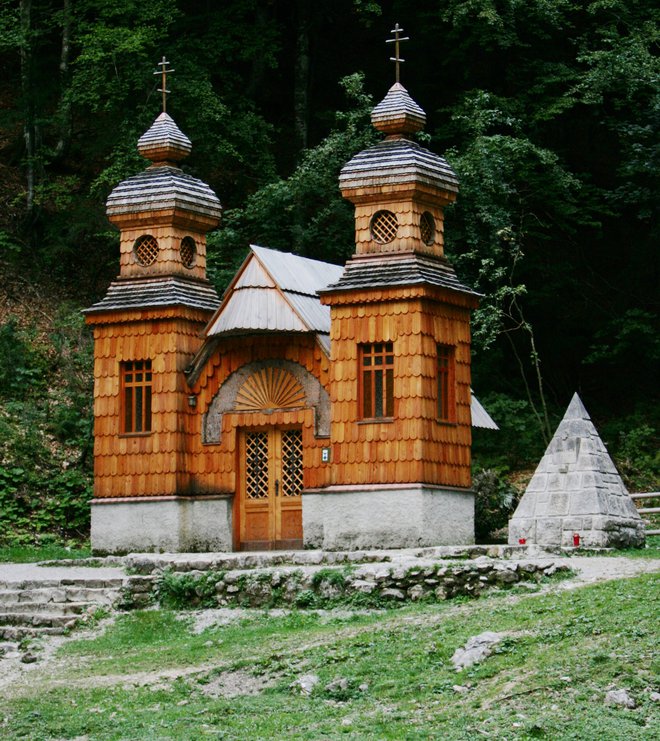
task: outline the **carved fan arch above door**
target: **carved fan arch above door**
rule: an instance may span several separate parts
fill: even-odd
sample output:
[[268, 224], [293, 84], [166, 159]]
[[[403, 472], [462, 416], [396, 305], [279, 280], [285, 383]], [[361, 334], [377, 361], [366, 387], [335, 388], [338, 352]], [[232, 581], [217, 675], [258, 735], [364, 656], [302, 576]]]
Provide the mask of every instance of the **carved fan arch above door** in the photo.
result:
[[299, 381], [288, 371], [280, 367], [267, 366], [257, 370], [248, 377], [238, 391], [234, 408], [237, 411], [252, 411], [296, 408], [305, 405], [305, 393]]
[[270, 359], [247, 363], [236, 370], [221, 384], [210, 403], [203, 422], [203, 441], [207, 444], [221, 444], [222, 418], [224, 414], [235, 412], [269, 413], [275, 410], [296, 410], [307, 407], [314, 409], [314, 435], [330, 435], [330, 401], [328, 393], [316, 377], [300, 364], [282, 359]]

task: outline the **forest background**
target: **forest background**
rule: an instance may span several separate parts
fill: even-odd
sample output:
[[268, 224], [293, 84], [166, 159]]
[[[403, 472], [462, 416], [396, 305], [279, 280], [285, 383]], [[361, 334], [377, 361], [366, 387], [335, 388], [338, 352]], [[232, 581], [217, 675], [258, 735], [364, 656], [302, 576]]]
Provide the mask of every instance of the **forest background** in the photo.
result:
[[397, 20], [405, 29], [402, 82], [428, 115], [421, 143], [449, 159], [461, 183], [458, 203], [446, 210], [446, 252], [462, 280], [485, 295], [473, 321], [473, 388], [502, 429], [475, 433], [475, 478], [480, 500], [480, 537], [499, 524], [516, 488], [535, 465], [573, 392], [578, 390], [631, 489], [658, 489], [658, 368], [660, 337], [657, 331], [660, 140], [659, 8], [652, 0], [249, 0], [1, 0], [0, 17], [0, 544], [86, 538], [91, 492], [91, 339], [79, 311], [100, 298], [118, 271], [118, 235], [104, 218], [104, 199], [119, 181], [145, 168], [135, 143], [160, 111], [159, 78], [151, 74], [164, 54], [176, 71], [169, 81], [168, 111], [194, 144], [183, 169], [211, 184], [224, 206], [223, 225], [209, 236], [209, 276], [221, 292], [253, 243], [341, 264], [353, 251], [353, 208], [338, 195], [338, 170], [353, 154], [378, 140], [368, 114], [394, 81], [391, 46], [384, 43]]

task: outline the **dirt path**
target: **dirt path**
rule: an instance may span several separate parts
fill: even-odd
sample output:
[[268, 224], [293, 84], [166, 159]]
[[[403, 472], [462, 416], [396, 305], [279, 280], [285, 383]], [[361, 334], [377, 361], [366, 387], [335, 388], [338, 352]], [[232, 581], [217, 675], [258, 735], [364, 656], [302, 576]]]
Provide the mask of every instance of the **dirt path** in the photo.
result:
[[549, 585], [549, 588], [570, 589], [597, 582], [623, 578], [630, 578], [648, 573], [660, 572], [660, 559], [653, 559], [618, 557], [576, 556], [562, 561], [578, 572], [575, 578], [558, 583]]

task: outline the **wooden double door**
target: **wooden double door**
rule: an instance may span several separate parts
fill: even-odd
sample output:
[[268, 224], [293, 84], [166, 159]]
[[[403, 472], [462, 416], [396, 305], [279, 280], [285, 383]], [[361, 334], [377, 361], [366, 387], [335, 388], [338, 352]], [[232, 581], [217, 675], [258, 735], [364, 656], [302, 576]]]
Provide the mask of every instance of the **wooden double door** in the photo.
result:
[[271, 427], [242, 431], [240, 437], [239, 503], [239, 547], [246, 550], [302, 548], [302, 519], [303, 459], [302, 430], [298, 428], [288, 429]]

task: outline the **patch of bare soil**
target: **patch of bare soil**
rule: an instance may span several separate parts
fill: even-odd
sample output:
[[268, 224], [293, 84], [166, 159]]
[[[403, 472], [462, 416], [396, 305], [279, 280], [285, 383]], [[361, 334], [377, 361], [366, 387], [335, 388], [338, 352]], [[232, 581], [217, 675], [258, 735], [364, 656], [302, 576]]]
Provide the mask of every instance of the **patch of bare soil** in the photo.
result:
[[186, 621], [192, 620], [191, 632], [194, 634], [199, 634], [209, 629], [235, 624], [244, 620], [259, 617], [263, 617], [265, 613], [270, 617], [280, 617], [290, 612], [289, 610], [279, 609], [272, 609], [267, 611], [256, 609], [217, 608], [215, 609], [209, 609], [197, 610], [191, 613], [188, 612], [180, 614], [180, 619]]
[[[8, 650], [0, 659], [0, 692], [5, 693], [12, 685], [30, 684], [33, 680], [33, 675], [38, 674], [44, 669], [59, 665], [66, 661], [69, 667], [79, 660], [71, 658], [63, 659], [56, 656], [58, 651], [64, 644], [73, 640], [92, 640], [102, 635], [115, 621], [115, 616], [111, 616], [100, 621], [95, 627], [82, 632], [76, 632], [66, 635], [53, 635], [37, 637], [29, 641], [28, 650], [21, 650], [18, 643], [6, 643]], [[37, 660], [31, 663], [23, 663], [22, 659], [26, 653], [32, 653]], [[84, 660], [78, 663], [84, 664]]]
[[273, 686], [277, 682], [277, 677], [264, 675], [256, 676], [243, 671], [225, 671], [213, 677], [199, 687], [202, 694], [212, 698], [230, 698], [239, 696], [254, 695], [260, 694], [265, 688]]

